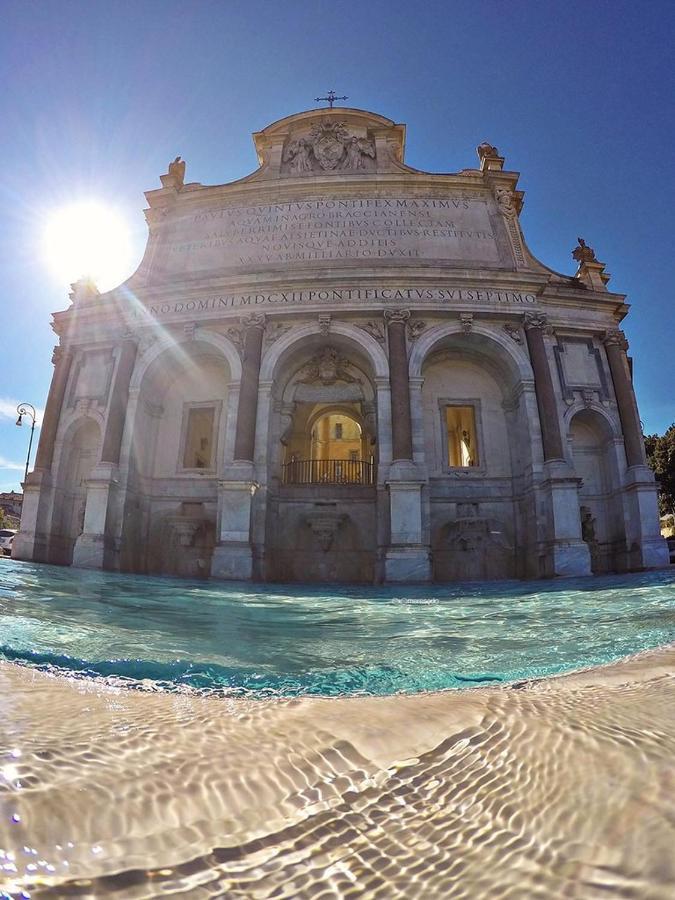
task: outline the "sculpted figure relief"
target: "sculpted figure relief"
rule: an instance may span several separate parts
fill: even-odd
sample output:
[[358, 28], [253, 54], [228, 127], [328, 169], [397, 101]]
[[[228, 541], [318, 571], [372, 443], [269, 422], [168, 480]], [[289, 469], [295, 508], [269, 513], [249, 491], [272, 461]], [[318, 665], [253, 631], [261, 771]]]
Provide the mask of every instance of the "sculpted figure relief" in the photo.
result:
[[516, 209], [513, 200], [512, 193], [506, 189], [498, 189], [496, 192], [496, 198], [499, 210], [504, 216], [511, 217], [516, 214]]
[[301, 139], [290, 143], [284, 154], [284, 162], [289, 163], [289, 173], [301, 175], [312, 171], [312, 163], [311, 156], [312, 148], [310, 142], [305, 139]]
[[365, 157], [375, 158], [375, 147], [371, 141], [357, 138], [356, 136], [352, 136], [347, 145], [345, 158], [342, 164], [342, 169], [357, 170], [365, 168]]

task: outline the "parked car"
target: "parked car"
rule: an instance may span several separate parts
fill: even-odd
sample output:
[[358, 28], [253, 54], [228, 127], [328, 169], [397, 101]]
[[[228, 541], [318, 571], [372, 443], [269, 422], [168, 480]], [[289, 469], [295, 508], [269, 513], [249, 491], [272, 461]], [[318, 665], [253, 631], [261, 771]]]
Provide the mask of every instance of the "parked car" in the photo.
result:
[[4, 555], [11, 556], [11, 553], [14, 536], [17, 531], [10, 529], [0, 529], [0, 552]]

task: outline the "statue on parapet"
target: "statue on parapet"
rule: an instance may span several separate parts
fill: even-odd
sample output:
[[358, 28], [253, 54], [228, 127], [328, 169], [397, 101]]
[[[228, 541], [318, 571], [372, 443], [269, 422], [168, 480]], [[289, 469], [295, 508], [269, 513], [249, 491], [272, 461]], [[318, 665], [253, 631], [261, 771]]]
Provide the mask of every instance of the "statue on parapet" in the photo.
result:
[[172, 177], [176, 180], [176, 186], [181, 188], [184, 184], [184, 181], [186, 168], [186, 164], [184, 160], [183, 161], [179, 155], [168, 165], [168, 175]]
[[597, 262], [596, 256], [594, 250], [590, 247], [587, 246], [585, 240], [578, 236], [578, 245], [572, 252], [573, 258], [580, 264], [590, 262]]
[[500, 158], [498, 148], [492, 145], [488, 142], [484, 141], [476, 147], [478, 156], [481, 161], [485, 158]]
[[94, 301], [101, 295], [93, 279], [89, 276], [84, 276], [77, 281], [71, 284], [71, 290], [68, 297], [73, 305], [87, 303]]

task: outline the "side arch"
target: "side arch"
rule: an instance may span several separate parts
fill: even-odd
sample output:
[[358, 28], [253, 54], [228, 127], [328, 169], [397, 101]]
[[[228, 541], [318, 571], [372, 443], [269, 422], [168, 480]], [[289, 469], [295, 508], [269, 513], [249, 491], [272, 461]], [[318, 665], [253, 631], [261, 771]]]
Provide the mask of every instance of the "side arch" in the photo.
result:
[[[492, 354], [506, 366], [517, 381], [532, 382], [534, 377], [529, 360], [524, 350], [518, 347], [512, 339], [487, 326], [475, 323], [467, 336], [475, 346], [482, 345], [487, 355]], [[411, 378], [421, 376], [425, 360], [445, 339], [458, 335], [465, 335], [460, 322], [448, 322], [436, 325], [424, 332], [413, 346], [409, 362], [409, 373]]]
[[578, 399], [565, 411], [563, 419], [566, 432], [569, 436], [570, 427], [574, 418], [581, 413], [583, 418], [594, 417], [598, 427], [606, 439], [623, 439], [619, 423], [613, 419], [608, 410], [596, 403], [592, 403], [588, 406]]
[[50, 562], [67, 565], [72, 563], [75, 542], [84, 529], [84, 519], [87, 496], [87, 481], [98, 461], [101, 450], [102, 430], [99, 421], [92, 416], [81, 415], [70, 422], [63, 435], [61, 451], [56, 470], [56, 501], [53, 513], [50, 544]]
[[581, 521], [582, 539], [588, 544], [591, 560], [591, 568], [594, 573], [605, 573], [624, 569], [626, 565], [627, 539], [621, 497], [621, 484], [619, 455], [624, 456], [617, 427], [604, 409], [575, 404], [576, 408], [569, 411], [566, 418], [567, 445], [570, 462], [576, 475], [580, 479], [579, 496], [579, 513]]
[[227, 361], [232, 386], [240, 383], [242, 370], [241, 359], [233, 343], [225, 336], [212, 331], [206, 328], [197, 328], [193, 338], [180, 338], [168, 333], [164, 334], [161, 339], [155, 342], [143, 353], [138, 358], [130, 384], [130, 391], [139, 389], [148, 370], [159, 357], [168, 350], [180, 351], [188, 349], [196, 343], [202, 343], [210, 345], [219, 351]]

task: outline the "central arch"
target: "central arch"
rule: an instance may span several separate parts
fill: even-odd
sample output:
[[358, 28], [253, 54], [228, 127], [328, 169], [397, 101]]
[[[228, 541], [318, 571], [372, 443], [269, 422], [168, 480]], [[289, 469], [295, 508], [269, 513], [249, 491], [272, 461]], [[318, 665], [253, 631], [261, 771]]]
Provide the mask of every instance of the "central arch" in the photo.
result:
[[265, 543], [266, 576], [269, 580], [373, 582], [375, 575], [378, 545], [376, 472], [378, 448], [377, 379], [385, 377], [387, 361], [383, 350], [371, 336], [356, 327], [338, 323], [327, 334], [316, 325], [298, 327], [275, 343], [263, 361], [260, 380], [271, 382], [270, 410], [265, 451], [268, 490], [267, 495]]

